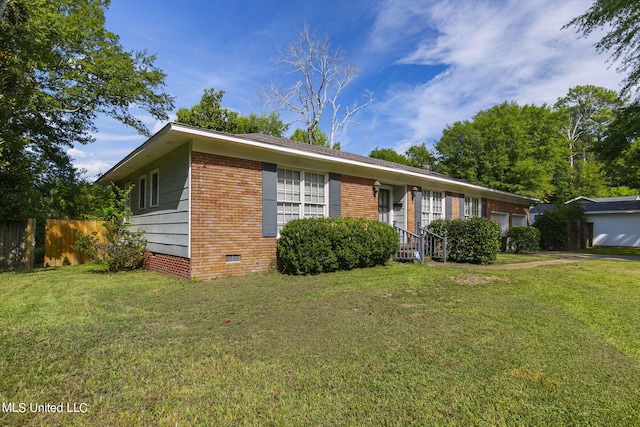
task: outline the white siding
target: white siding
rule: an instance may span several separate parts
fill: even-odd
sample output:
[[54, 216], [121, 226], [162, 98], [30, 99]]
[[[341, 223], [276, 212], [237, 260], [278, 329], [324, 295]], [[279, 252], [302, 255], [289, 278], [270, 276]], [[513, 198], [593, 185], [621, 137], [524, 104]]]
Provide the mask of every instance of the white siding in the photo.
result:
[[[134, 189], [132, 196], [133, 219], [137, 229], [144, 230], [148, 250], [159, 253], [189, 258], [189, 148], [186, 144], [163, 157], [151, 163], [145, 168], [135, 172], [131, 177], [146, 176], [147, 186], [146, 196], [148, 199], [145, 204], [148, 208], [141, 210], [136, 208], [140, 205], [139, 199], [139, 189]], [[153, 172], [159, 173], [158, 206], [151, 206], [150, 191], [151, 176]]]
[[612, 213], [608, 214], [587, 214], [588, 221], [594, 223], [594, 239], [593, 244], [597, 246], [613, 246], [640, 247], [640, 213]]

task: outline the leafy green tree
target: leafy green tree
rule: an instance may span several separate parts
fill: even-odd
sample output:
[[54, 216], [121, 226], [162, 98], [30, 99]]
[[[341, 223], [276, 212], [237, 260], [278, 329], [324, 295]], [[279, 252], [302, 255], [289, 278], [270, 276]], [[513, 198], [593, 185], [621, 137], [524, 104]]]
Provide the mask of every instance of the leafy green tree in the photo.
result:
[[105, 114], [143, 133], [149, 132], [130, 106], [145, 110], [158, 120], [167, 120], [167, 111], [173, 108], [172, 98], [163, 92], [165, 74], [154, 66], [155, 57], [143, 51], [126, 52], [121, 45], [117, 35], [106, 30], [104, 13], [109, 4], [109, 0], [13, 0], [3, 2], [4, 12], [0, 20], [0, 136], [2, 143], [0, 177], [0, 187], [7, 196], [0, 207], [0, 218], [32, 217], [40, 207], [40, 197], [61, 180], [72, 180], [77, 177], [65, 149], [75, 143], [88, 143], [93, 141], [94, 121], [98, 114]]
[[570, 88], [566, 96], [559, 98], [554, 107], [563, 110], [567, 113], [567, 122], [563, 130], [563, 134], [568, 143], [570, 154], [569, 160], [570, 166], [574, 166], [576, 157], [584, 161], [589, 160], [589, 154], [593, 153], [596, 146], [602, 145], [606, 137], [608, 127], [614, 121], [616, 112], [624, 106], [624, 102], [615, 91], [601, 87], [587, 85]]
[[257, 115], [254, 113], [250, 113], [249, 116], [238, 116], [235, 133], [241, 134], [256, 133], [260, 133], [278, 137], [282, 137], [283, 133], [288, 129], [289, 125], [282, 122], [278, 113], [273, 112], [268, 115]]
[[506, 102], [478, 113], [470, 120], [455, 123], [446, 127], [440, 140], [435, 144], [439, 157], [438, 170], [451, 176], [484, 186], [545, 199], [552, 197], [554, 190], [553, 179], [568, 168], [566, 161], [568, 153], [560, 132], [563, 125], [563, 116], [546, 106], [524, 105]]
[[409, 159], [405, 156], [396, 152], [396, 151], [390, 148], [379, 148], [377, 147], [370, 152], [369, 157], [392, 162], [405, 165], [410, 165]]
[[[338, 141], [335, 146], [331, 147], [328, 141], [328, 137], [319, 127], [315, 127], [313, 131], [315, 141], [314, 145], [317, 145], [329, 148], [340, 149], [340, 145]], [[299, 128], [294, 131], [294, 132], [289, 139], [299, 142], [304, 143], [311, 144], [307, 131]]]
[[280, 119], [278, 114], [274, 112], [267, 116], [263, 115], [250, 114], [249, 116], [241, 116], [236, 112], [222, 107], [222, 99], [225, 93], [223, 90], [217, 91], [213, 88], [206, 88], [199, 103], [190, 108], [180, 108], [176, 114], [178, 123], [181, 123], [208, 129], [234, 134], [251, 133], [260, 133], [280, 137], [288, 129], [288, 125], [283, 123]]
[[617, 111], [614, 120], [608, 128], [608, 137], [601, 144], [597, 144], [595, 150], [600, 160], [604, 162], [604, 168], [613, 185], [618, 186], [625, 186], [640, 189], [640, 101], [636, 101]]
[[176, 122], [213, 130], [230, 133], [234, 133], [236, 125], [237, 113], [222, 107], [221, 102], [225, 92], [221, 90], [216, 92], [214, 88], [206, 88], [200, 102], [189, 109], [185, 108], [180, 108], [176, 113]]
[[623, 107], [624, 102], [615, 91], [601, 87], [588, 85], [572, 87], [568, 92], [566, 96], [559, 98], [554, 107], [565, 116], [565, 124], [562, 131], [566, 146], [569, 151], [568, 161], [569, 167], [562, 179], [556, 179], [556, 187], [555, 200], [568, 200], [581, 195], [590, 197], [594, 197], [605, 192], [609, 181], [604, 171], [602, 162], [597, 159], [596, 148], [607, 144], [608, 129], [614, 120], [618, 111]]
[[573, 27], [585, 37], [604, 28], [606, 35], [595, 45], [599, 53], [606, 52], [611, 52], [610, 62], [620, 61], [617, 71], [627, 74], [622, 90], [622, 94], [629, 94], [637, 87], [640, 81], [640, 3], [636, 1], [612, 0], [596, 0], [586, 12], [570, 21], [564, 28]]
[[410, 165], [419, 168], [431, 170], [436, 168], [437, 162], [436, 158], [432, 152], [427, 148], [425, 142], [420, 145], [411, 146], [406, 152], [405, 155], [408, 160]]
[[420, 145], [411, 146], [404, 154], [399, 154], [394, 150], [389, 148], [381, 149], [376, 147], [375, 149], [370, 152], [369, 157], [385, 160], [414, 167], [430, 170], [436, 168], [436, 157], [427, 149], [425, 142]]

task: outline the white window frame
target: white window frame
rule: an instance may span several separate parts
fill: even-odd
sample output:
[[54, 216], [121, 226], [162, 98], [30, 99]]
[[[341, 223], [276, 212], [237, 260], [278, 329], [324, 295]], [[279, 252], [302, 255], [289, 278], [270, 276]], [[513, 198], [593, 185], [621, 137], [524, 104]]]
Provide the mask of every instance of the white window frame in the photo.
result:
[[464, 209], [464, 216], [466, 220], [472, 217], [481, 217], [481, 199], [477, 197], [469, 197], [465, 196]]
[[[158, 207], [160, 203], [160, 182], [159, 169], [155, 169], [149, 173], [150, 178], [149, 179], [150, 192], [149, 193], [150, 200], [149, 207]], [[154, 193], [153, 183], [153, 178], [155, 174], [157, 177], [157, 185]], [[154, 201], [154, 194], [155, 192], [155, 204]]]
[[138, 209], [143, 210], [147, 208], [147, 202], [146, 198], [147, 190], [146, 186], [147, 178], [147, 174], [138, 177]]
[[[328, 174], [318, 172], [287, 168], [277, 168], [277, 231], [279, 235], [281, 229], [286, 223], [294, 219], [328, 217], [328, 199], [329, 195]], [[319, 184], [310, 182], [312, 176], [323, 177], [322, 190], [322, 202], [307, 199], [317, 198], [319, 195], [312, 192], [307, 195], [308, 183], [313, 190], [313, 184]], [[289, 172], [294, 176], [293, 183], [297, 188], [290, 188], [285, 187], [283, 192], [281, 189], [281, 172], [285, 174]], [[320, 214], [307, 214], [307, 208], [313, 206], [316, 210], [320, 209]], [[296, 184], [295, 177], [295, 173], [299, 173], [299, 180]], [[292, 217], [287, 220], [287, 216]]]
[[[433, 221], [441, 219], [445, 219], [445, 191], [439, 191], [423, 190], [422, 196], [421, 215], [421, 227], [425, 227]], [[436, 209], [436, 201], [439, 202], [439, 210]]]

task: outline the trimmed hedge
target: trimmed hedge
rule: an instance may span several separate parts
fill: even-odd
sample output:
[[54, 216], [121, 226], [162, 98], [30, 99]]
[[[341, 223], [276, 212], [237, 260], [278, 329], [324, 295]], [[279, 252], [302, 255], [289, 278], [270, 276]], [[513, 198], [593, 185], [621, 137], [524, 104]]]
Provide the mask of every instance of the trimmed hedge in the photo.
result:
[[473, 217], [469, 219], [441, 220], [435, 221], [428, 226], [429, 231], [442, 235], [447, 236], [447, 260], [460, 263], [485, 264], [490, 263], [496, 259], [501, 246], [502, 234], [500, 224], [496, 221], [480, 217]]
[[540, 249], [540, 241], [541, 235], [540, 230], [534, 227], [520, 226], [514, 226], [509, 231], [507, 236], [511, 239], [511, 246], [516, 254], [517, 253], [537, 251]]
[[290, 221], [283, 227], [277, 247], [280, 270], [284, 273], [295, 274], [315, 274], [340, 270], [346, 270], [383, 265], [393, 253], [397, 252], [399, 245], [398, 235], [391, 226], [372, 220], [348, 218], [321, 218], [319, 219], [303, 219]]

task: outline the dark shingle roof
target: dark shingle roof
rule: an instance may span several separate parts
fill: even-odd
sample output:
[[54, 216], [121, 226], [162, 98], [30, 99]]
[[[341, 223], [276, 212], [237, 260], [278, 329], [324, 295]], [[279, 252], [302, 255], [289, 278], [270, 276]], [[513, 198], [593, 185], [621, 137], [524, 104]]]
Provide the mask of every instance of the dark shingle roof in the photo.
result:
[[369, 164], [397, 169], [405, 170], [411, 172], [432, 176], [459, 182], [466, 183], [465, 181], [458, 180], [449, 176], [428, 170], [387, 161], [339, 150], [332, 149], [325, 147], [302, 143], [268, 135], [254, 133], [252, 134], [246, 134], [238, 135], [250, 140], [274, 145], [302, 150], [318, 154], [322, 154], [333, 157], [356, 161]]
[[636, 200], [630, 201], [621, 201], [599, 202], [589, 202], [581, 203], [585, 213], [613, 212], [640, 211], [640, 201]]

